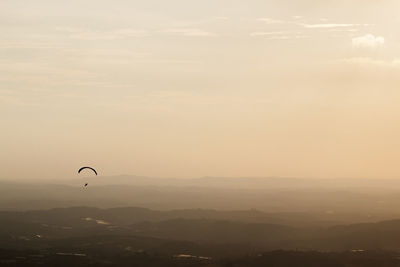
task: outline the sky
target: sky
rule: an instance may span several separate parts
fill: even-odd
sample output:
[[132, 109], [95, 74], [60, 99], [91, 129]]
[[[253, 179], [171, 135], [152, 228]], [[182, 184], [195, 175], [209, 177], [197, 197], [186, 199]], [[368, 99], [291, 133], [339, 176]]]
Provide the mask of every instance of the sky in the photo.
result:
[[207, 176], [250, 177], [248, 176], [399, 178], [400, 140], [400, 69], [399, 2], [386, 0], [323, 0], [319, 1], [303, 0], [147, 0], [69, 0], [1, 0], [0, 8], [0, 179], [61, 179], [77, 177], [77, 168], [87, 165], [95, 167], [101, 175], [131, 174], [145, 176], [189, 178]]

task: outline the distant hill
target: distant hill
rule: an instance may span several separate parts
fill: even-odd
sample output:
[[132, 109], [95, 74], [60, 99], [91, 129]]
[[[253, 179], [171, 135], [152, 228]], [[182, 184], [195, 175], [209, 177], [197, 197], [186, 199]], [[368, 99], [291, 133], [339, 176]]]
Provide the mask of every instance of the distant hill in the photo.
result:
[[[269, 216], [269, 220], [273, 223], [301, 226], [318, 225], [322, 226], [347, 223], [374, 222], [396, 218], [400, 218], [400, 212], [397, 208], [400, 204], [400, 193], [393, 193], [396, 188], [387, 191], [377, 188], [374, 192], [372, 186], [366, 189], [351, 187], [344, 189], [338, 189], [338, 186], [331, 188], [327, 186], [319, 187], [318, 183], [314, 184], [310, 182], [305, 183], [303, 188], [291, 188], [300, 182], [298, 180], [286, 188], [269, 187], [264, 185], [269, 181], [260, 180], [260, 186], [256, 189], [251, 189], [239, 186], [242, 181], [238, 178], [220, 178], [228, 184], [236, 184], [231, 181], [238, 181], [236, 186], [218, 186], [204, 181], [212, 180], [216, 183], [214, 178], [195, 179], [191, 182], [173, 178], [173, 182], [181, 185], [98, 185], [96, 178], [85, 188], [81, 180], [73, 182], [74, 185], [34, 183], [33, 184], [23, 183], [0, 182], [0, 210], [33, 210], [77, 206], [89, 206], [103, 208], [109, 208], [129, 206], [141, 207], [160, 210], [187, 209], [220, 210], [258, 210], [269, 214], [260, 216]], [[155, 180], [144, 178], [138, 178], [138, 181], [159, 184]], [[99, 181], [106, 180], [113, 180], [114, 178], [99, 177]], [[274, 178], [270, 178], [270, 183], [280, 183]], [[188, 185], [194, 181], [202, 186]], [[242, 218], [246, 218], [249, 214], [244, 214]], [[288, 185], [291, 179], [286, 179]]]
[[96, 186], [115, 185], [149, 186], [174, 187], [192, 187], [215, 188], [235, 189], [262, 190], [279, 190], [320, 189], [341, 190], [345, 189], [366, 191], [367, 190], [377, 191], [379, 189], [392, 192], [398, 192], [400, 188], [400, 180], [396, 179], [387, 179], [347, 178], [302, 178], [280, 177], [219, 177], [181, 178], [163, 178], [129, 175], [105, 176], [79, 178], [57, 181], [59, 180], [48, 181], [45, 183], [54, 183], [67, 185], [80, 186], [87, 182], [92, 185]]

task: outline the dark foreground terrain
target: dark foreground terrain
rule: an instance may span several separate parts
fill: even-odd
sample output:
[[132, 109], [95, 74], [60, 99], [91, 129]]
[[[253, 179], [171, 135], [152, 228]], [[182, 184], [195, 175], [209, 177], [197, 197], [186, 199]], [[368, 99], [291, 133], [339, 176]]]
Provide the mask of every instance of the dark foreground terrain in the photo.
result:
[[78, 207], [36, 211], [0, 211], [0, 266], [276, 266], [320, 266], [324, 267], [335, 266], [355, 267], [360, 266], [400, 266], [400, 220], [395, 220], [371, 223], [320, 227], [312, 225], [299, 227], [276, 223], [276, 218], [254, 211], [237, 211], [189, 210], [157, 211], [140, 208], [121, 208], [105, 209]]
[[290, 267], [294, 266], [315, 267], [359, 267], [391, 267], [400, 266], [399, 254], [391, 252], [366, 251], [364, 252], [313, 252], [285, 251], [274, 251], [260, 254], [241, 257], [221, 259], [214, 259], [189, 255], [164, 255], [156, 253], [150, 253], [142, 251], [99, 251], [88, 249], [88, 253], [74, 253], [27, 250], [20, 251], [10, 250], [0, 250], [0, 262], [1, 266], [151, 266], [187, 266], [230, 267], [259, 266]]

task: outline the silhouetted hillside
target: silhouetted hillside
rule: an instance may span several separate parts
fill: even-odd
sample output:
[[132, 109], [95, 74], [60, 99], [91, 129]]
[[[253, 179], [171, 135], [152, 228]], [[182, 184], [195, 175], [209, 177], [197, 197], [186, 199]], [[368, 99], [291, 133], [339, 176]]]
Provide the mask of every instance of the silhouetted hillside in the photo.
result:
[[110, 267], [117, 266], [136, 266], [163, 267], [167, 266], [182, 267], [262, 267], [266, 266], [281, 267], [368, 267], [399, 267], [399, 253], [379, 251], [349, 252], [342, 252], [338, 253], [328, 252], [320, 252], [312, 251], [308, 252], [292, 251], [275, 251], [253, 255], [220, 259], [184, 254], [176, 255], [170, 255], [128, 250], [122, 252], [118, 252], [114, 250], [106, 251], [86, 251], [84, 253], [59, 252], [31, 250], [6, 250], [0, 249], [0, 262], [1, 266], [58, 266], [62, 267], [73, 266], [81, 267], [92, 266]]
[[295, 227], [272, 223], [268, 222], [268, 217], [259, 216], [260, 212], [248, 211], [250, 220], [243, 220], [242, 216], [247, 212], [226, 212], [195, 210], [155, 211], [141, 208], [121, 208], [109, 209], [85, 208], [56, 209], [43, 211], [11, 212], [0, 212], [0, 243], [4, 248], [21, 246], [27, 248], [39, 245], [45, 245], [51, 241], [67, 238], [80, 238], [101, 235], [141, 237], [190, 242], [201, 244], [214, 244], [219, 245], [226, 244], [237, 245], [257, 250], [290, 249], [325, 250], [386, 249], [395, 250], [400, 250], [400, 220], [388, 221], [377, 223], [346, 225], [330, 227]]

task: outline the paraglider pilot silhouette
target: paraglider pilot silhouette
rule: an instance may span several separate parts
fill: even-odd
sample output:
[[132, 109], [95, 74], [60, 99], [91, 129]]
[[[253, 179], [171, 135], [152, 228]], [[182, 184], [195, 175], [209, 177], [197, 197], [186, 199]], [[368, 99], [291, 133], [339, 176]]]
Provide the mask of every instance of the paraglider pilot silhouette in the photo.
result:
[[[78, 170], [78, 174], [82, 172], [80, 171], [86, 170], [84, 169], [88, 169], [94, 172], [97, 177], [97, 172], [94, 168], [90, 167], [85, 166], [87, 167], [82, 167]], [[88, 185], [88, 183], [84, 183], [86, 184], [83, 186], [87, 187]]]

